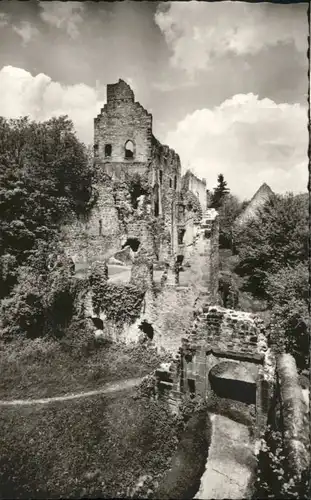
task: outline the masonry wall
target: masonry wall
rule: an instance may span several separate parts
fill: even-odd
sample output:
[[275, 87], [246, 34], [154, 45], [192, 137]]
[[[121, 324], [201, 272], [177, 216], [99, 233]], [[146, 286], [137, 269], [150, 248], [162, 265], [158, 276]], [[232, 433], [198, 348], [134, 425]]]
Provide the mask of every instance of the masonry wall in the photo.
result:
[[193, 192], [198, 198], [200, 202], [203, 213], [206, 211], [207, 206], [206, 201], [207, 201], [206, 192], [206, 179], [200, 179], [188, 170], [182, 178], [182, 187], [186, 190]]
[[[152, 146], [152, 161], [151, 165], [153, 170], [155, 191], [153, 192], [158, 192], [159, 216], [163, 218], [164, 224], [164, 237], [162, 242], [160, 260], [169, 260], [173, 255], [178, 253], [177, 227], [178, 207], [178, 202], [180, 194], [181, 182], [181, 167], [179, 155], [167, 146], [163, 146], [157, 139], [153, 137]], [[156, 201], [155, 195], [153, 201], [153, 206]]]
[[124, 235], [118, 216], [118, 212], [114, 202], [113, 191], [111, 183], [107, 180], [105, 184], [99, 183], [96, 187], [98, 194], [98, 201], [87, 218], [80, 220], [74, 220], [63, 226], [62, 231], [63, 236], [62, 241], [66, 253], [71, 256], [76, 264], [80, 264], [97, 260], [106, 260], [117, 251], [121, 248], [121, 242]]
[[[134, 94], [130, 87], [123, 81], [119, 80], [117, 84], [107, 85], [107, 102], [102, 109], [100, 114], [94, 119], [94, 147], [95, 161], [97, 165], [113, 162], [121, 162], [130, 167], [133, 162], [148, 162], [151, 158], [152, 122], [152, 116], [139, 103], [134, 101]], [[134, 155], [133, 159], [125, 158], [125, 145], [128, 140], [134, 141]], [[111, 145], [111, 154], [106, 157], [105, 148], [107, 144]]]
[[[163, 146], [152, 134], [152, 116], [135, 99], [134, 93], [126, 82], [120, 80], [115, 84], [107, 85], [107, 102], [94, 121], [94, 159], [96, 179], [97, 202], [85, 221], [72, 221], [63, 227], [64, 247], [67, 253], [74, 256], [76, 263], [80, 264], [94, 260], [105, 260], [121, 249], [127, 238], [137, 238], [155, 260], [170, 261], [178, 252], [177, 227], [177, 206], [180, 190], [180, 173], [181, 169], [179, 156], [167, 146]], [[126, 151], [127, 142], [131, 140], [133, 154], [130, 158]], [[139, 201], [139, 207], [133, 205], [133, 189], [137, 191], [135, 195]], [[142, 184], [138, 189], [136, 185], [138, 181]]]
[[294, 476], [301, 476], [302, 472], [305, 471], [310, 464], [310, 453], [309, 414], [307, 406], [304, 401], [301, 387], [299, 383], [297, 368], [294, 358], [289, 354], [285, 353], [277, 357], [277, 389], [278, 387], [277, 397], [280, 402], [284, 448], [286, 453], [287, 463], [290, 473]]

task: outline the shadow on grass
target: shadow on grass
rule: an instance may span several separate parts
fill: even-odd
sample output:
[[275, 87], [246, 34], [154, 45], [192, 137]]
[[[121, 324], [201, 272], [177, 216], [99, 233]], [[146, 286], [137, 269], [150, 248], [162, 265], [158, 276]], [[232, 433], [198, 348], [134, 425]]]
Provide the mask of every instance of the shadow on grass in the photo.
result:
[[165, 499], [192, 499], [199, 489], [201, 477], [204, 473], [209, 447], [211, 442], [212, 424], [206, 409], [201, 409], [191, 417], [187, 424], [172, 461], [172, 467], [165, 475], [160, 485], [153, 498]]

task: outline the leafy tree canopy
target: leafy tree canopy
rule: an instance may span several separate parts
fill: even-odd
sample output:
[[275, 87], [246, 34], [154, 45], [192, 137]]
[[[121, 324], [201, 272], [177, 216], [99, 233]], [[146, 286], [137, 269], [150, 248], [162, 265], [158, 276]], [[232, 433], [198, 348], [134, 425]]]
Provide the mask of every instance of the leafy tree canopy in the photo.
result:
[[259, 209], [258, 217], [234, 234], [235, 246], [240, 258], [240, 262], [237, 271], [246, 276], [248, 288], [254, 295], [266, 297], [266, 282], [270, 275], [277, 273], [288, 266], [292, 267], [301, 262], [306, 262], [308, 257], [308, 204], [306, 198], [289, 194], [283, 196], [278, 195], [267, 202], [264, 206]]
[[87, 209], [91, 200], [92, 168], [89, 152], [83, 143], [78, 140], [75, 134], [72, 122], [64, 116], [39, 123], [30, 120], [26, 117], [18, 119], [6, 119], [0, 116], [0, 209], [1, 213], [0, 232], [0, 277], [2, 288], [2, 296], [7, 294], [14, 283], [14, 269], [25, 262], [34, 248], [42, 241], [46, 242], [55, 240], [62, 218], [71, 214], [82, 215]]

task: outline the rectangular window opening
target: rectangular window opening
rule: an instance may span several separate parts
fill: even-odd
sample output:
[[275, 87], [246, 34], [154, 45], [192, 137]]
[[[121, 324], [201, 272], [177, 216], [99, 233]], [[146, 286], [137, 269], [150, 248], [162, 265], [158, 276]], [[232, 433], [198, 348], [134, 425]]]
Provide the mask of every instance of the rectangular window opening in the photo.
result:
[[191, 379], [188, 379], [188, 388], [189, 392], [192, 397], [195, 395], [195, 380]]
[[106, 144], [105, 147], [105, 157], [111, 157], [112, 149], [112, 148], [111, 144]]

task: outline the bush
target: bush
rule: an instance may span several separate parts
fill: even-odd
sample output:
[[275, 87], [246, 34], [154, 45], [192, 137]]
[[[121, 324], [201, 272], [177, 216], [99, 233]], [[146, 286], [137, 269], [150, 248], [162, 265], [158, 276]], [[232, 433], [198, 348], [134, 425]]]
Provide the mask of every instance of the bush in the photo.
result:
[[258, 463], [257, 474], [253, 499], [275, 498], [286, 499], [305, 499], [309, 498], [310, 469], [305, 470], [300, 478], [294, 476], [288, 471], [286, 455], [283, 448], [282, 432], [276, 430], [271, 424], [267, 429], [263, 440], [261, 449], [258, 458]]
[[[17, 282], [10, 295], [2, 300], [0, 313], [2, 324], [2, 336], [9, 340], [18, 335], [23, 335], [29, 338], [35, 338], [48, 335], [59, 338], [64, 334], [64, 330], [69, 324], [75, 313], [75, 303], [79, 289], [79, 284], [73, 277], [73, 273], [66, 260], [60, 263], [51, 271], [47, 268], [47, 262], [41, 266], [35, 267], [31, 265], [20, 266], [17, 275]], [[42, 254], [39, 259], [43, 260], [48, 257]], [[31, 264], [39, 264], [36, 258]]]
[[273, 348], [276, 352], [287, 352], [293, 355], [299, 368], [302, 369], [309, 367], [309, 352], [310, 338], [309, 331], [310, 327], [309, 310], [309, 294], [308, 271], [307, 265], [300, 263], [294, 267], [287, 267], [266, 279], [266, 291], [268, 298], [268, 302], [271, 309], [270, 332], [270, 341]]

